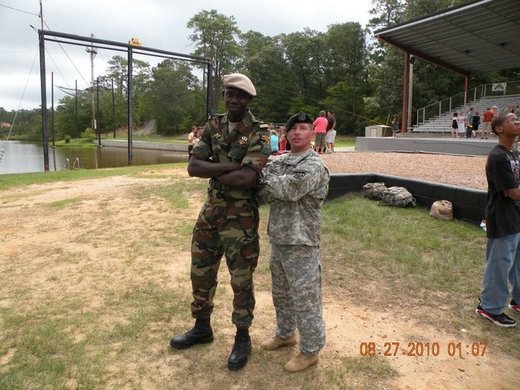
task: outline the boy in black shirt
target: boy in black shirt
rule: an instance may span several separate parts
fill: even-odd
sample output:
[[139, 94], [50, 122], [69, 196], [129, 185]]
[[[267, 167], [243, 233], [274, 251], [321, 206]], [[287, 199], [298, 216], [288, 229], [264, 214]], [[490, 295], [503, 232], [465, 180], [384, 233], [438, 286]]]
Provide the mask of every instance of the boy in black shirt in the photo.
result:
[[486, 214], [487, 236], [486, 263], [483, 277], [480, 303], [476, 310], [476, 314], [489, 320], [499, 327], [512, 327], [516, 325], [516, 321], [508, 316], [503, 311], [509, 298], [508, 279], [512, 286], [511, 299], [508, 308], [514, 312], [520, 313], [520, 205], [516, 205], [520, 198], [520, 154], [512, 148], [515, 138], [520, 135], [520, 122], [515, 114], [510, 113], [496, 118], [492, 121], [492, 131], [499, 137], [499, 141], [489, 154], [486, 165], [486, 173], [488, 184]]

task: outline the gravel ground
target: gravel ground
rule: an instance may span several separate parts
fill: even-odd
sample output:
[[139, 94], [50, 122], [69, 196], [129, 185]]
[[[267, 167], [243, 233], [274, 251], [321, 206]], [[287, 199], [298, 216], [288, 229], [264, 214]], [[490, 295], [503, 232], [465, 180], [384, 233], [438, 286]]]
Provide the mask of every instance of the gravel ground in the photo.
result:
[[470, 188], [487, 190], [485, 171], [486, 156], [462, 156], [416, 153], [348, 152], [337, 152], [330, 154], [323, 154], [322, 158], [326, 163], [331, 173], [378, 173], [424, 180]]

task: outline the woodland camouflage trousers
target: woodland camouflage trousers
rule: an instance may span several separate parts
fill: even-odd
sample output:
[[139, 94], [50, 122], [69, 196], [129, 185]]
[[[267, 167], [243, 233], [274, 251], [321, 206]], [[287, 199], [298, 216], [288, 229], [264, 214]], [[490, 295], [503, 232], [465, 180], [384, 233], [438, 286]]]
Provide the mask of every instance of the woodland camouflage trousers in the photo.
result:
[[234, 199], [213, 197], [210, 192], [210, 196], [201, 209], [193, 231], [191, 251], [192, 255], [191, 274], [193, 301], [191, 305], [191, 310], [193, 318], [209, 318], [213, 310], [214, 305], [213, 301], [217, 285], [217, 276], [221, 258], [224, 254], [231, 278], [231, 285], [234, 293], [232, 321], [238, 328], [247, 328], [251, 325], [255, 303], [253, 279], [253, 273], [257, 265], [259, 250], [258, 226], [259, 222], [258, 207], [252, 199]]

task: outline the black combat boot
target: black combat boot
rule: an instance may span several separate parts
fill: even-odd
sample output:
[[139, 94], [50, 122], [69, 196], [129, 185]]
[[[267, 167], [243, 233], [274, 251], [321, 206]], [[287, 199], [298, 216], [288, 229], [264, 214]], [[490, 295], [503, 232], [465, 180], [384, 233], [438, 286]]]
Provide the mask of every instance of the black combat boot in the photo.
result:
[[183, 334], [172, 337], [170, 341], [170, 347], [177, 349], [185, 349], [197, 344], [201, 344], [208, 343], [212, 342], [214, 338], [212, 330], [210, 323], [210, 318], [204, 318], [200, 319], [196, 319], [195, 327]]
[[237, 370], [243, 367], [247, 364], [249, 355], [252, 349], [251, 344], [251, 339], [247, 328], [237, 328], [237, 331], [234, 344], [228, 360], [228, 368], [231, 370]]

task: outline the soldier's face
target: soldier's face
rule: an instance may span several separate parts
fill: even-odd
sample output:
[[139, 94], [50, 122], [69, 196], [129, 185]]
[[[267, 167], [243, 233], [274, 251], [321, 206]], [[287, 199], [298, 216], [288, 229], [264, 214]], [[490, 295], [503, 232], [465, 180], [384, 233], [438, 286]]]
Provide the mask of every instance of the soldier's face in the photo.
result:
[[226, 88], [224, 91], [224, 100], [225, 106], [229, 116], [232, 121], [238, 121], [242, 119], [245, 115], [247, 111], [248, 105], [251, 98], [247, 93], [238, 89], [232, 88]]
[[295, 123], [292, 127], [287, 133], [287, 138], [291, 146], [291, 151], [296, 153], [305, 151], [310, 148], [311, 142], [314, 136], [313, 128], [312, 124], [306, 123]]

